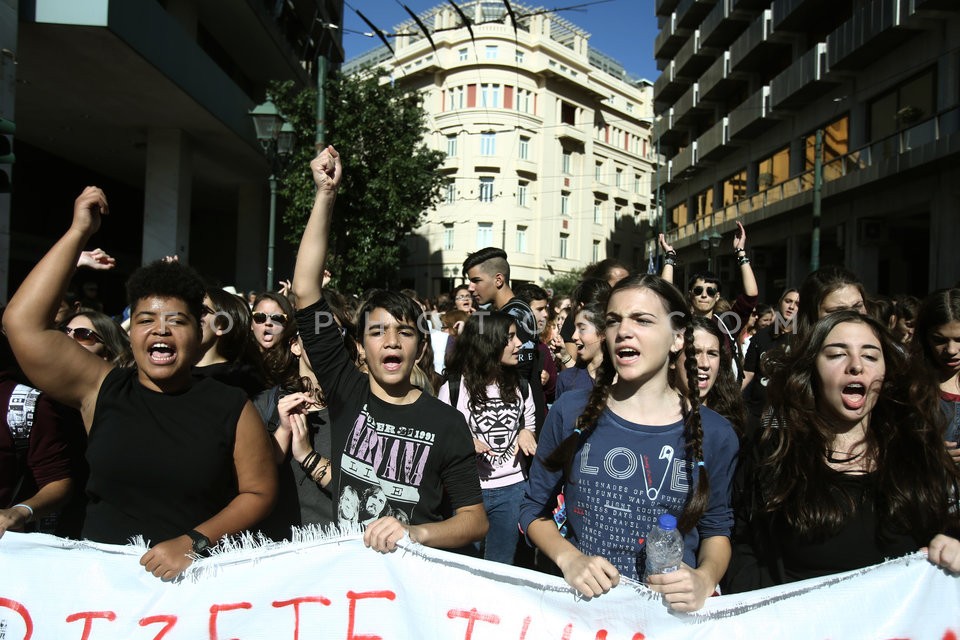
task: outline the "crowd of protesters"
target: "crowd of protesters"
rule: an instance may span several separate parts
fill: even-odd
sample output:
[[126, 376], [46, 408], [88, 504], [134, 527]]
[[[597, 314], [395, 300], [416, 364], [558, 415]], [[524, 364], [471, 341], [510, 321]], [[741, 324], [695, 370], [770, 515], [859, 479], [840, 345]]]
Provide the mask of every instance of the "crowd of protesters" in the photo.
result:
[[[589, 266], [570, 295], [555, 296], [535, 284], [512, 285], [507, 253], [491, 246], [468, 255], [463, 265], [464, 283], [433, 301], [404, 291], [338, 292], [325, 268], [333, 207], [344, 169], [336, 151], [329, 146], [310, 163], [317, 191], [291, 279], [276, 290], [241, 296], [207, 284], [191, 269], [172, 257], [137, 269], [127, 283], [128, 308], [113, 319], [90, 297], [67, 290], [77, 269], [112, 269], [115, 261], [102, 250], [84, 251], [101, 224], [109, 224], [107, 195], [90, 186], [76, 199], [71, 226], [22, 283], [3, 313], [0, 390], [8, 427], [0, 430], [0, 532], [27, 530], [122, 544], [140, 535], [149, 546], [140, 563], [158, 578], [172, 579], [224, 537], [250, 530], [281, 541], [297, 526], [361, 532], [367, 547], [391, 553], [401, 539], [558, 574], [585, 597], [600, 596], [625, 577], [643, 581], [677, 611], [697, 611], [711, 594], [747, 590], [855, 569], [923, 548], [931, 562], [960, 574], [960, 285], [921, 298], [872, 296], [854, 274], [841, 267], [820, 268], [767, 304], [759, 300], [744, 227], [738, 223], [732, 245], [739, 268], [740, 290], [726, 295], [716, 275], [698, 272], [682, 289], [672, 281], [679, 258], [663, 237], [661, 274], [631, 274], [628, 266], [611, 259]], [[672, 573], [646, 576], [644, 539], [661, 513], [676, 515], [685, 543], [683, 566]]]

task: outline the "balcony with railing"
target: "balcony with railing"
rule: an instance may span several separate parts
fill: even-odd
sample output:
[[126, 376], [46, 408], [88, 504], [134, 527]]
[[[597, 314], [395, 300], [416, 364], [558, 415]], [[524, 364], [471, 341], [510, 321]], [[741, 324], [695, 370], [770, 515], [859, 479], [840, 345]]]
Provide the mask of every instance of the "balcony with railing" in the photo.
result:
[[676, 9], [677, 21], [679, 27], [686, 28], [697, 28], [713, 7], [717, 0], [681, 0]]
[[774, 31], [773, 26], [772, 11], [767, 9], [750, 24], [746, 31], [742, 33], [730, 47], [731, 57], [731, 69], [739, 71], [750, 70], [762, 65], [770, 55], [772, 47], [778, 45], [772, 38]]
[[[824, 197], [939, 160], [948, 155], [960, 153], [960, 106], [955, 106], [927, 120], [823, 163]], [[668, 233], [668, 242], [673, 243], [686, 239], [682, 246], [694, 241], [703, 231], [726, 222], [737, 220], [743, 216], [782, 203], [787, 207], [798, 206], [806, 201], [798, 199], [796, 203], [789, 203], [794, 198], [810, 198], [814, 185], [814, 170], [810, 169], [781, 183], [755, 193]]]
[[771, 8], [773, 12], [774, 28], [779, 31], [806, 31], [818, 22], [822, 22], [824, 15], [828, 15], [835, 0], [774, 0]]
[[685, 126], [690, 124], [690, 119], [697, 115], [697, 108], [699, 105], [699, 92], [697, 83], [693, 83], [687, 91], [679, 98], [674, 106], [674, 121], [676, 125]]
[[720, 48], [728, 47], [747, 27], [751, 20], [751, 15], [742, 11], [735, 11], [732, 7], [732, 0], [719, 0], [700, 25], [702, 46]]
[[675, 58], [677, 75], [695, 78], [699, 77], [712, 63], [716, 54], [715, 50], [702, 48], [700, 41], [700, 33], [697, 29], [680, 49]]
[[827, 43], [818, 43], [809, 51], [798, 58], [785, 70], [776, 76], [771, 82], [772, 105], [773, 109], [792, 109], [804, 106], [830, 90], [838, 81], [828, 77], [827, 54]]
[[653, 141], [659, 140], [659, 144], [663, 147], [671, 148], [680, 146], [685, 143], [686, 137], [686, 132], [677, 126], [674, 116], [674, 109], [670, 108], [655, 120], [653, 130]]
[[655, 6], [656, 16], [667, 16], [676, 9], [680, 1], [681, 0], [656, 0]]
[[770, 117], [771, 111], [771, 91], [769, 86], [764, 86], [731, 111], [729, 115], [729, 132], [731, 140], [752, 138], [762, 131], [774, 125], [775, 121]]
[[732, 73], [730, 62], [731, 58], [730, 52], [726, 51], [716, 59], [700, 78], [699, 82], [701, 99], [708, 100], [720, 100], [732, 93], [743, 80], [738, 80]]
[[686, 40], [692, 34], [692, 29], [681, 28], [677, 28], [676, 12], [673, 12], [665, 22], [654, 42], [654, 57], [662, 59], [672, 59]]
[[659, 105], [665, 108], [671, 105], [682, 95], [689, 85], [691, 81], [676, 77], [676, 61], [671, 61], [664, 69], [654, 84], [654, 95], [655, 107]]
[[727, 143], [730, 143], [729, 130], [729, 117], [724, 117], [716, 123], [697, 139], [698, 155], [698, 160], [715, 160], [731, 152], [735, 149]]
[[873, 0], [853, 10], [853, 16], [827, 37], [829, 66], [831, 70], [863, 68], [899, 44], [918, 32], [904, 25], [910, 10], [909, 2], [905, 0]]
[[698, 162], [697, 147], [697, 142], [695, 141], [680, 151], [671, 161], [671, 177], [678, 177], [686, 173]]

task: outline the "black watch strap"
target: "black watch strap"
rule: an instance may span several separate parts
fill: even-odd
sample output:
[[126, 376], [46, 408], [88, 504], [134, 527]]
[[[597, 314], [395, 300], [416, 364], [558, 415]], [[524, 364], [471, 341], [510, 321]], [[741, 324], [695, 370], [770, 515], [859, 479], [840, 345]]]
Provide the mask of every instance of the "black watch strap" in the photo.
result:
[[191, 530], [186, 533], [192, 539], [192, 549], [195, 554], [200, 555], [207, 555], [209, 550], [212, 546], [211, 540], [201, 533], [195, 530]]

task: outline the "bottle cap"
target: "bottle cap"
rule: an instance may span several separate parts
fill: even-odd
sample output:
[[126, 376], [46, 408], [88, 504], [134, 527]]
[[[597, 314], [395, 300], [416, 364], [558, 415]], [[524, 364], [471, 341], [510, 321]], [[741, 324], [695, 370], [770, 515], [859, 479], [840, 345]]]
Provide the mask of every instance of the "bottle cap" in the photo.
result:
[[672, 530], [676, 529], [677, 525], [676, 517], [668, 513], [664, 513], [659, 516], [658, 521], [658, 526], [663, 530]]

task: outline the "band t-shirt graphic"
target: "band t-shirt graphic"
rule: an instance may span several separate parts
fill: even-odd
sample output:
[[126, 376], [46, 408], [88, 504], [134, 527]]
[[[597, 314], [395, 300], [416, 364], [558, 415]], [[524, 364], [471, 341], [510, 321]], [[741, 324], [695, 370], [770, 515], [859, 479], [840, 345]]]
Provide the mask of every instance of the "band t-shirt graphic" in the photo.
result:
[[436, 438], [435, 434], [425, 430], [378, 423], [365, 405], [348, 436], [341, 459], [340, 496], [350, 485], [359, 497], [357, 515], [359, 524], [364, 525], [380, 517], [393, 516], [408, 524], [420, 499], [420, 485], [423, 479], [427, 461]]
[[416, 524], [439, 521], [451, 516], [456, 509], [482, 503], [472, 440], [462, 415], [453, 408], [426, 394], [422, 394], [412, 404], [398, 405], [383, 401], [371, 392], [368, 375], [361, 373], [349, 359], [337, 327], [329, 323], [317, 322], [316, 318], [329, 317], [330, 307], [322, 300], [297, 312], [298, 328], [318, 381], [328, 401], [332, 439], [331, 483], [327, 488], [336, 498], [336, 520], [343, 525], [365, 525], [380, 517], [392, 516], [405, 523]]

